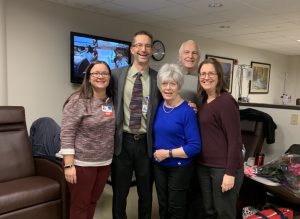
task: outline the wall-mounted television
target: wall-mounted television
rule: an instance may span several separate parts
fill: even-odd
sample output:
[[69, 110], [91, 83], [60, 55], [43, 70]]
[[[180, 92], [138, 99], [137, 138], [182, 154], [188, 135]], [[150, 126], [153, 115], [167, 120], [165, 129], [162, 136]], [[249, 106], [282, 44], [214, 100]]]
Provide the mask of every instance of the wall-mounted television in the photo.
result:
[[86, 68], [91, 62], [97, 60], [106, 62], [110, 67], [112, 71], [115, 68], [119, 68], [130, 65], [131, 58], [130, 49], [131, 43], [126, 41], [109, 38], [91, 35], [80, 33], [75, 32], [71, 32], [71, 83], [81, 83], [84, 77]]

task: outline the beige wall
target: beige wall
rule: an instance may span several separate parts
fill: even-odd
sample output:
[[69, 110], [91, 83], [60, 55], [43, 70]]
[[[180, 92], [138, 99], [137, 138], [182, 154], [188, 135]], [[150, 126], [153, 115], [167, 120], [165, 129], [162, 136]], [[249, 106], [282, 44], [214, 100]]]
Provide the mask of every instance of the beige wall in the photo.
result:
[[289, 65], [287, 72], [287, 83], [286, 90], [287, 94], [291, 94], [292, 96], [292, 103], [295, 104], [295, 100], [298, 98], [300, 98], [300, 56], [292, 56], [294, 57], [290, 57]]
[[[194, 39], [199, 42], [203, 61], [205, 54], [223, 56], [238, 59], [239, 64], [248, 64], [252, 61], [262, 62], [271, 64], [270, 93], [265, 95], [250, 95], [250, 102], [273, 103], [280, 103], [280, 96], [283, 90], [283, 83], [282, 74], [288, 70], [290, 79], [288, 91], [294, 98], [299, 92], [299, 88], [296, 83], [300, 84], [299, 71], [299, 57], [291, 57], [260, 50], [249, 48], [179, 33], [148, 27], [138, 23], [129, 22], [95, 14], [81, 10], [71, 8], [61, 5], [35, 0], [10, 0], [5, 7], [1, 7], [0, 16], [3, 16], [3, 8], [5, 8], [5, 24], [7, 41], [4, 45], [8, 47], [5, 58], [7, 61], [7, 83], [3, 83], [3, 74], [6, 70], [0, 69], [1, 95], [3, 91], [3, 86], [7, 85], [7, 105], [25, 105], [28, 127], [35, 120], [41, 117], [48, 116], [53, 118], [60, 124], [63, 103], [74, 89], [70, 81], [70, 44], [69, 39], [70, 31], [80, 32], [130, 41], [133, 33], [141, 29], [146, 29], [153, 33], [155, 39], [159, 39], [165, 43], [166, 49], [166, 56], [163, 62], [152, 62], [152, 66], [157, 69], [165, 62], [176, 62], [178, 50], [181, 42], [188, 39]], [[238, 67], [234, 68], [233, 96], [237, 97], [236, 75]], [[3, 26], [1, 18], [0, 31]], [[0, 45], [4, 46], [1, 38]], [[2, 0], [0, 6], [3, 6]], [[4, 33], [0, 32], [2, 37]]]
[[[262, 150], [266, 155], [265, 162], [272, 161], [270, 160], [276, 159], [282, 154], [293, 144], [300, 144], [300, 134], [299, 136], [300, 125], [299, 120], [297, 125], [291, 125], [291, 116], [296, 115], [300, 118], [300, 110], [280, 109], [270, 108], [254, 107], [250, 107], [257, 110], [262, 111], [268, 114], [272, 117], [274, 121], [277, 125], [277, 129], [275, 131], [275, 143], [271, 144], [266, 144], [265, 140]], [[249, 107], [242, 106], [239, 108], [244, 109]]]
[[6, 61], [6, 34], [5, 11], [5, 7], [6, 1], [4, 0], [0, 0], [0, 105], [7, 105], [7, 80]]

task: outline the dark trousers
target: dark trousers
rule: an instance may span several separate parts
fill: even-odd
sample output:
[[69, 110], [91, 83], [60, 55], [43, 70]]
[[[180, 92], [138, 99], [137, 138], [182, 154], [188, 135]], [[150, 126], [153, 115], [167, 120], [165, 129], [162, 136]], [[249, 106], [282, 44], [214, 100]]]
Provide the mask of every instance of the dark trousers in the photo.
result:
[[243, 169], [237, 170], [235, 177], [234, 187], [228, 191], [223, 193], [221, 188], [223, 177], [225, 173], [225, 169], [219, 168], [215, 168], [198, 165], [197, 167], [198, 171], [198, 175], [203, 199], [204, 213], [205, 214], [204, 219], [236, 219], [236, 204], [240, 189], [243, 182]]
[[193, 171], [191, 180], [190, 185], [188, 190], [187, 201], [187, 213], [186, 218], [189, 219], [198, 219], [203, 217], [203, 204], [201, 190], [199, 181], [198, 177], [197, 168], [194, 168], [194, 171]]
[[174, 167], [169, 167], [161, 166], [157, 164], [154, 164], [154, 177], [158, 199], [159, 205], [159, 211], [160, 219], [185, 219], [186, 213], [186, 205], [187, 193], [191, 178], [194, 168], [194, 164], [193, 163], [182, 166]]
[[111, 168], [110, 166], [90, 167], [84, 167], [76, 166], [77, 183], [73, 184], [67, 183], [70, 191], [70, 219], [93, 219], [96, 206], [96, 204], [102, 193], [110, 173]]
[[113, 197], [113, 219], [127, 219], [126, 210], [127, 198], [129, 191], [133, 174], [133, 170], [135, 172], [137, 189], [139, 199], [138, 200], [138, 219], [151, 219], [152, 203], [152, 186], [153, 182], [152, 169], [152, 163], [150, 159], [147, 154], [147, 146], [146, 135], [140, 139], [137, 140], [128, 134], [124, 134], [123, 139], [123, 145], [122, 149], [121, 154], [113, 158], [112, 175]]

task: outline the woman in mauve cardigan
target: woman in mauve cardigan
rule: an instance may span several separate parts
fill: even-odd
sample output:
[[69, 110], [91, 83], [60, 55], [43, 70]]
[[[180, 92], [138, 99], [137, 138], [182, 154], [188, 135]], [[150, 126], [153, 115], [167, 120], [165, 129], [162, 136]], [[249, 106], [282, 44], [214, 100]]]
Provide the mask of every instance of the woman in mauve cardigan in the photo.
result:
[[60, 152], [63, 156], [65, 177], [70, 191], [70, 219], [93, 219], [94, 214], [97, 202], [101, 195], [110, 173], [114, 147], [115, 115], [112, 100], [112, 95], [111, 72], [109, 67], [104, 61], [94, 61], [88, 67], [81, 87], [69, 97], [64, 105], [61, 132], [61, 148]]

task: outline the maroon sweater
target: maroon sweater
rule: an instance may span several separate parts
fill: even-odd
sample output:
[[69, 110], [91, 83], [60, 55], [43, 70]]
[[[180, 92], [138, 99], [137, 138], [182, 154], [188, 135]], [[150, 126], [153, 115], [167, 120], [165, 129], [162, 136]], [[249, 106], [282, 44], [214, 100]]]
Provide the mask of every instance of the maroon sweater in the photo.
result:
[[231, 95], [227, 93], [223, 93], [207, 105], [206, 102], [201, 105], [200, 104], [198, 118], [201, 130], [202, 145], [202, 151], [199, 156], [198, 161], [199, 164], [210, 167], [224, 168], [227, 175], [235, 176], [236, 170], [243, 167], [242, 149], [242, 145], [240, 125], [239, 108], [237, 103]]

